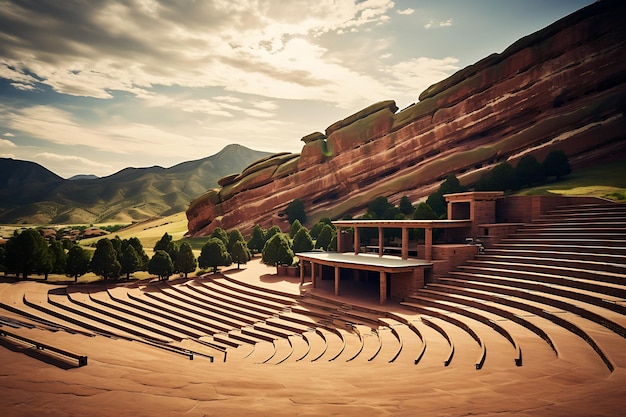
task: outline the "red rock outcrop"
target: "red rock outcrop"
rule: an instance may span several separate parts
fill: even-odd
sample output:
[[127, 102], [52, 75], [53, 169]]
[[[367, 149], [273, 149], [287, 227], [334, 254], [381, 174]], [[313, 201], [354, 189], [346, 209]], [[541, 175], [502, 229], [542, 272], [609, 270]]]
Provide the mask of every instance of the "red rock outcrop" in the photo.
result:
[[626, 150], [626, 24], [626, 5], [619, 1], [602, 1], [593, 4], [533, 34], [519, 40], [500, 54], [494, 54], [456, 73], [422, 92], [418, 102], [399, 112], [393, 100], [377, 103], [327, 128], [325, 133], [317, 132], [302, 138], [304, 145], [300, 154], [278, 154], [255, 163], [238, 175], [221, 179], [219, 188], [210, 191], [193, 201], [187, 211], [189, 234], [195, 236], [207, 235], [217, 226], [227, 229], [238, 228], [245, 233], [255, 224], [267, 227], [276, 224], [286, 229], [285, 208], [296, 198], [302, 200], [311, 222], [321, 218], [360, 213], [374, 197], [383, 195], [395, 203], [405, 194], [416, 200], [432, 193], [447, 174], [454, 173], [465, 184], [473, 184], [485, 170], [506, 159], [513, 164], [524, 154], [530, 152], [540, 161], [553, 149], [564, 150], [575, 167], [608, 155], [623, 154]]

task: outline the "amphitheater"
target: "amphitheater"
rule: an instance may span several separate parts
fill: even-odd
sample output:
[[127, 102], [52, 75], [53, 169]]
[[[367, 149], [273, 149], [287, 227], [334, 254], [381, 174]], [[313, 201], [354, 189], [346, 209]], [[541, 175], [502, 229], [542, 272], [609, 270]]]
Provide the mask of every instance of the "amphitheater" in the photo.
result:
[[379, 306], [377, 289], [346, 282], [341, 296], [334, 296], [332, 281], [321, 280], [315, 289], [297, 277], [281, 276], [255, 259], [244, 268], [185, 279], [100, 285], [52, 285], [4, 280], [0, 285], [0, 358], [0, 406], [3, 416], [45, 415], [149, 415], [232, 416], [245, 415], [302, 416], [332, 415], [353, 416], [464, 416], [468, 415], [623, 416], [626, 400], [626, 204], [599, 202], [558, 207], [526, 224], [454, 270], [403, 299]]

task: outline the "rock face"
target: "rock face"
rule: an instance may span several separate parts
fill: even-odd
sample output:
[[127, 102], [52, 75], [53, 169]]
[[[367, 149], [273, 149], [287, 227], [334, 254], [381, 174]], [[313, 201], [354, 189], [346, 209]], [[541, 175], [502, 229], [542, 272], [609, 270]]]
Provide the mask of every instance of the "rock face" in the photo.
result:
[[561, 149], [567, 153], [573, 166], [578, 167], [609, 155], [620, 155], [626, 153], [626, 26], [622, 23], [626, 14], [626, 5], [619, 1], [602, 1], [593, 4], [537, 32], [519, 40], [500, 54], [494, 54], [456, 73], [422, 92], [417, 103], [399, 112], [393, 100], [377, 103], [328, 127], [324, 133], [316, 132], [302, 138], [304, 145], [300, 154], [278, 154], [255, 163], [238, 175], [224, 178], [219, 182], [221, 187], [209, 191], [192, 202], [187, 212], [190, 236], [207, 235], [217, 226], [227, 229], [238, 228], [245, 233], [255, 225], [288, 227], [284, 212], [290, 202], [297, 198], [303, 201], [309, 219], [313, 222], [323, 217], [335, 218], [347, 214], [356, 215], [364, 211], [369, 201], [381, 194], [396, 204], [404, 194], [416, 200], [430, 194], [449, 173], [454, 173], [465, 184], [474, 184], [484, 171], [503, 161], [514, 163], [529, 151], [540, 161], [552, 150]]

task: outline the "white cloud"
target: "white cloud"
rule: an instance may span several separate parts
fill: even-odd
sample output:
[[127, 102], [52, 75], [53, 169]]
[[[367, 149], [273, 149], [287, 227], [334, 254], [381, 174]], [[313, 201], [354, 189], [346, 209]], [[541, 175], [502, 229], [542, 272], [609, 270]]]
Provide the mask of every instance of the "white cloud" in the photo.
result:
[[0, 153], [0, 157], [5, 158], [16, 159], [16, 156], [14, 154]]
[[16, 145], [11, 141], [3, 139], [0, 139], [0, 148], [14, 148], [18, 146]]
[[71, 164], [78, 165], [79, 167], [100, 168], [111, 168], [111, 166], [107, 164], [103, 164], [83, 157], [71, 155], [61, 155], [53, 153], [45, 152], [34, 155], [34, 158], [38, 160], [44, 160], [54, 162], [70, 163]]
[[430, 19], [423, 27], [427, 30], [432, 28], [441, 27], [447, 27], [452, 26], [453, 22], [453, 18], [449, 18], [448, 20], [442, 21], [437, 22], [435, 19]]
[[[13, 53], [0, 62], [0, 77], [12, 80], [18, 89], [35, 88], [40, 82], [63, 94], [108, 99], [117, 91], [128, 92], [140, 98], [153, 98], [152, 86], [214, 87], [219, 86], [234, 92], [263, 95], [274, 98], [286, 98], [286, 91], [293, 91], [293, 98], [317, 99], [346, 105], [346, 95], [350, 94], [335, 77], [336, 72], [347, 74], [340, 62], [333, 62], [334, 72], [324, 63], [323, 58], [309, 39], [324, 33], [341, 30], [355, 30], [386, 22], [395, 3], [388, 0], [351, 0], [289, 1], [274, 0], [242, 2], [219, 1], [186, 3], [124, 2], [112, 0], [106, 3], [87, 3], [76, 7], [57, 2], [53, 9], [36, 3], [24, 7], [13, 4], [0, 13], [0, 17], [15, 22], [15, 33], [6, 34], [7, 46]], [[300, 51], [294, 48], [298, 38], [307, 43]], [[46, 22], [45, 31], [39, 22]]]
[[9, 132], [6, 133], [2, 136], [9, 137], [14, 137], [15, 135]]
[[398, 10], [397, 9], [397, 13], [403, 15], [410, 15], [414, 13], [415, 11], [415, 10], [411, 8], [406, 8], [408, 9]]

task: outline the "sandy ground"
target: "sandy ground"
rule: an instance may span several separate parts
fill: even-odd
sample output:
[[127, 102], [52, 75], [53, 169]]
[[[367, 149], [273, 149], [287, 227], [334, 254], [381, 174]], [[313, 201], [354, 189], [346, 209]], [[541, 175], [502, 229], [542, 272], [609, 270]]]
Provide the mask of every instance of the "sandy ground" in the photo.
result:
[[[0, 415], [5, 416], [249, 416], [459, 416], [477, 415], [562, 416], [620, 416], [626, 414], [626, 371], [619, 365], [612, 374], [606, 368], [580, 363], [575, 357], [555, 358], [539, 352], [526, 352], [524, 365], [518, 368], [512, 363], [486, 362], [484, 369], [476, 370], [470, 361], [453, 361], [449, 368], [430, 361], [418, 364], [357, 361], [351, 362], [305, 361], [275, 365], [259, 364], [244, 360], [210, 361], [202, 356], [191, 360], [137, 342], [38, 329], [22, 329], [20, 334], [89, 356], [89, 365], [84, 367], [61, 367], [36, 359], [36, 352], [9, 345], [0, 345]], [[252, 261], [243, 271], [231, 271], [233, 277], [289, 292], [299, 292], [298, 279], [275, 276], [275, 270]], [[6, 283], [0, 286], [0, 301], [14, 303], [19, 294]], [[33, 286], [43, 286], [46, 292], [52, 286], [28, 282], [30, 292]], [[0, 315], [12, 318], [17, 316], [0, 309]]]

